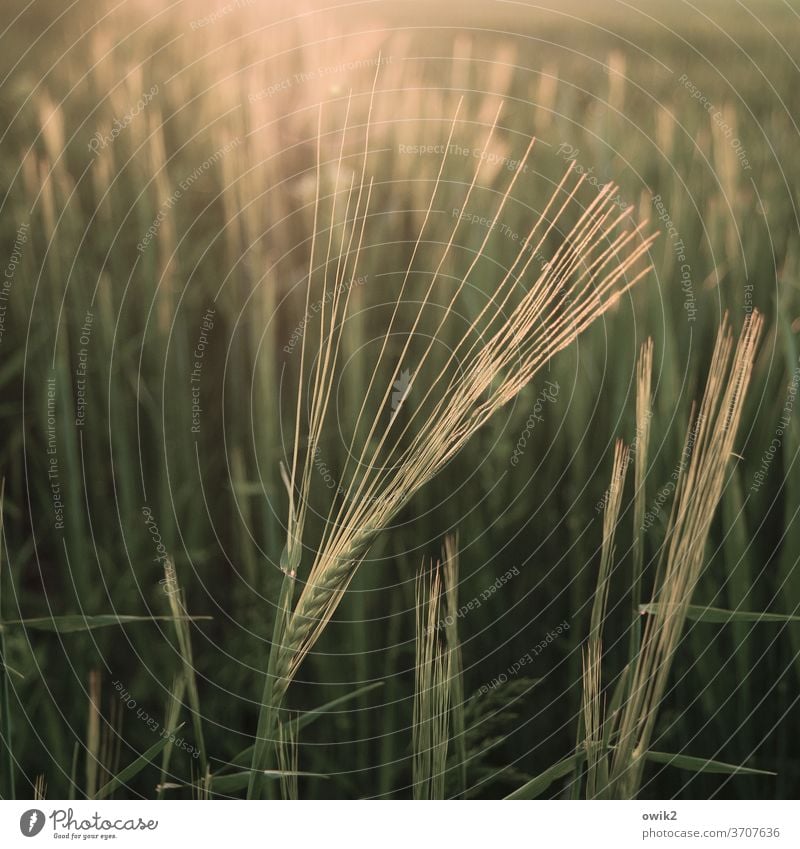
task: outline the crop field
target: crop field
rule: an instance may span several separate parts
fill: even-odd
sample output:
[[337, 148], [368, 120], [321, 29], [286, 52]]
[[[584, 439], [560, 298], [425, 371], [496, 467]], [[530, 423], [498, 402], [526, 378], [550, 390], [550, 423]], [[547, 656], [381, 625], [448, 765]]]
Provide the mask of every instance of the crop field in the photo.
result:
[[0, 558], [0, 799], [260, 798], [793, 799], [800, 793], [800, 133], [800, 10], [785, 0], [423, 3], [117, 0], [13, 0], [0, 23], [0, 476], [3, 480]]

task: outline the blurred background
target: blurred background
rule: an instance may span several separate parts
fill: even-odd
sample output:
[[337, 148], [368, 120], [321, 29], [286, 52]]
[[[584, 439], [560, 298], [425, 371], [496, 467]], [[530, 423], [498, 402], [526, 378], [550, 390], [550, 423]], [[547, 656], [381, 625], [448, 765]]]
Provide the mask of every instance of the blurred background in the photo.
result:
[[[648, 335], [655, 343], [653, 432], [648, 483], [647, 559], [656, 555], [670, 511], [658, 495], [679, 461], [692, 403], [701, 396], [716, 330], [726, 311], [735, 329], [755, 307], [768, 318], [754, 383], [695, 602], [793, 616], [800, 606], [800, 435], [795, 408], [800, 322], [798, 3], [773, 0], [678, 2], [370, 2], [291, 4], [263, 0], [12, 2], [0, 24], [0, 169], [3, 278], [0, 282], [0, 467], [5, 486], [0, 605], [17, 796], [30, 796], [41, 774], [53, 799], [76, 795], [153, 745], [153, 729], [140, 712], [162, 724], [181, 659], [171, 623], [153, 620], [94, 630], [14, 626], [14, 620], [57, 616], [168, 615], [162, 560], [172, 557], [192, 615], [209, 617], [190, 626], [206, 745], [215, 768], [252, 743], [278, 589], [287, 510], [278, 464], [290, 451], [307, 276], [314, 222], [318, 127], [321, 193], [332, 197], [340, 145], [348, 175], [360, 173], [373, 86], [366, 174], [375, 180], [335, 403], [341, 427], [327, 431], [318, 465], [320, 512], [346, 458], [342, 434], [358, 408], [371, 348], [420, 232], [456, 108], [463, 97], [444, 176], [414, 267], [433, 270], [457, 219], [495, 114], [501, 110], [469, 207], [443, 274], [450, 281], [465, 273], [531, 136], [537, 140], [469, 289], [471, 309], [481, 310], [569, 163], [585, 176], [582, 205], [613, 180], [619, 205], [658, 231], [651, 274], [499, 414], [382, 535], [290, 691], [288, 707], [303, 712], [373, 682], [383, 682], [302, 731], [299, 768], [327, 777], [300, 779], [301, 797], [409, 796], [414, 659], [414, 579], [423, 561], [439, 556], [444, 535], [457, 529], [461, 548], [460, 601], [481, 601], [459, 623], [469, 724], [469, 795], [499, 798], [570, 752], [576, 743], [582, 654], [599, 562], [603, 502], [616, 438], [634, 439], [635, 362]], [[653, 748], [775, 771], [775, 776], [711, 775], [651, 764], [642, 790], [647, 798], [792, 797], [800, 790], [800, 623], [736, 621], [728, 624], [688, 623]], [[609, 605], [608, 657], [624, 659], [631, 622], [629, 543], [620, 543]], [[563, 623], [569, 623], [535, 661], [500, 686], [489, 686]], [[176, 749], [169, 769], [172, 783], [185, 786], [198, 766], [189, 753]], [[153, 795], [158, 771], [141, 771], [117, 796]], [[547, 380], [560, 388], [530, 425]], [[625, 512], [620, 533], [630, 538], [632, 517]]]

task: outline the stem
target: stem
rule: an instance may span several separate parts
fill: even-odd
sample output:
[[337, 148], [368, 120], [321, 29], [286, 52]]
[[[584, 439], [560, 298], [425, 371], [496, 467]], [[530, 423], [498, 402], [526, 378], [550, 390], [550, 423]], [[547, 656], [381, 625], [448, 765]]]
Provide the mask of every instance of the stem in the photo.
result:
[[248, 799], [261, 798], [264, 790], [264, 771], [268, 769], [273, 754], [279, 710], [289, 682], [286, 676], [277, 674], [280, 654], [283, 654], [283, 639], [285, 635], [287, 617], [291, 604], [295, 578], [293, 570], [286, 570], [284, 574], [280, 592], [269, 655], [268, 664], [262, 696], [248, 787]]
[[0, 675], [2, 679], [2, 688], [0, 694], [0, 714], [2, 718], [2, 737], [4, 784], [6, 791], [2, 798], [15, 799], [15, 781], [14, 760], [11, 745], [11, 730], [9, 684], [9, 676], [5, 663], [5, 642], [2, 630], [2, 623], [0, 623]]
[[9, 675], [6, 665], [6, 654], [4, 628], [2, 612], [3, 547], [5, 543], [5, 537], [3, 512], [5, 480], [4, 477], [0, 483], [0, 733], [2, 740], [3, 765], [5, 794], [2, 798], [15, 799], [15, 764], [11, 744], [11, 729], [9, 683]]

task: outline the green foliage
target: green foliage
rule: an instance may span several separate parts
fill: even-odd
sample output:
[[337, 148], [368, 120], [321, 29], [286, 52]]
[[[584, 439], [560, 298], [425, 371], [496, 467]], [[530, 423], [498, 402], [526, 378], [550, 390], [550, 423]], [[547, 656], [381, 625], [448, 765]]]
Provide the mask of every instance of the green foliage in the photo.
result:
[[[717, 327], [725, 309], [736, 332], [754, 307], [765, 316], [766, 331], [720, 506], [714, 519], [646, 761], [646, 796], [791, 796], [800, 781], [800, 747], [790, 715], [800, 683], [800, 435], [795, 404], [781, 424], [797, 375], [800, 302], [799, 162], [793, 116], [800, 114], [790, 9], [758, 3], [757, 17], [775, 39], [720, 1], [677, 13], [655, 1], [624, 15], [612, 4], [581, 4], [590, 23], [565, 27], [562, 14], [470, 9], [476, 28], [453, 35], [452, 9], [436, 7], [445, 29], [381, 35], [345, 34], [329, 60], [314, 52], [317, 30], [242, 25], [239, 10], [213, 27], [192, 30], [181, 4], [146, 22], [130, 2], [92, 29], [104, 3], [88, 4], [38, 38], [64, 4], [49, 3], [11, 23], [2, 54], [3, 269], [25, 224], [0, 346], [0, 472], [5, 480], [0, 572], [0, 797], [29, 797], [42, 774], [54, 799], [82, 793], [87, 681], [93, 669], [107, 667], [142, 708], [172, 727], [184, 720], [204, 763], [153, 735], [130, 708], [116, 718], [98, 711], [96, 732], [117, 737], [132, 761], [96, 794], [153, 794], [159, 769], [161, 794], [277, 795], [279, 779], [294, 776], [299, 796], [410, 796], [413, 783], [414, 577], [422, 556], [436, 556], [445, 535], [459, 528], [461, 559], [456, 606], [458, 653], [452, 658], [445, 796], [535, 798], [585, 788], [581, 646], [590, 632], [603, 539], [601, 502], [616, 438], [632, 446], [643, 428], [633, 397], [640, 343], [653, 337], [652, 419], [648, 420], [648, 462], [635, 470], [635, 509], [621, 512], [614, 562], [604, 561], [602, 662], [623, 676], [604, 680], [592, 696], [606, 720], [591, 740], [611, 757], [644, 624], [664, 611], [650, 594], [674, 499], [660, 495], [672, 479], [693, 400], [700, 397]], [[464, 296], [463, 327], [453, 324], [429, 361], [441, 365], [492, 296], [569, 161], [601, 183], [617, 180], [619, 199], [661, 234], [651, 253], [656, 272], [543, 371], [398, 512], [366, 557], [278, 710], [272, 689], [281, 676], [267, 657], [283, 636], [288, 574], [296, 570], [300, 592], [325, 532], [330, 496], [354, 464], [342, 435], [367, 437], [372, 423], [358, 418], [380, 337], [409, 263], [408, 303], [419, 301], [462, 210], [478, 218], [461, 221], [434, 300], [442, 308], [488, 236], [487, 249]], [[351, 171], [360, 172], [364, 136], [342, 136], [344, 123], [363, 130], [376, 78], [367, 176], [374, 180], [351, 312], [342, 334], [341, 373], [329, 400], [339, 426], [320, 432], [302, 544], [285, 533], [293, 520], [280, 467], [291, 468], [302, 339], [318, 340], [324, 304], [304, 302], [309, 270], [336, 278], [335, 257], [352, 254], [344, 210]], [[399, 337], [388, 342], [389, 371], [413, 373], [421, 351]], [[486, 226], [531, 135], [537, 143], [491, 234]], [[89, 146], [157, 83], [157, 95], [100, 151]], [[469, 198], [466, 190], [500, 97], [505, 99], [491, 153]], [[444, 145], [463, 94], [454, 140], [468, 155], [402, 154], [400, 145]], [[323, 102], [319, 222], [313, 219], [318, 103]], [[280, 738], [295, 748], [300, 769], [280, 769], [273, 747]], [[353, 61], [348, 71], [295, 83], [301, 70]], [[713, 116], [720, 110], [749, 160], [745, 169]], [[485, 688], [528, 653], [533, 660], [501, 685]], [[414, 421], [414, 381], [397, 421]], [[563, 620], [571, 626], [539, 652], [532, 650]], [[588, 181], [576, 196], [584, 208], [598, 193]], [[54, 511], [53, 480], [64, 504], [63, 528]], [[439, 192], [427, 223], [424, 213], [441, 168]], [[729, 61], [733, 42], [755, 63]], [[339, 152], [345, 163], [332, 216]], [[434, 315], [421, 329], [426, 340], [437, 330]], [[288, 91], [259, 96], [287, 78]], [[302, 735], [281, 738], [286, 720]], [[548, 381], [560, 392], [541, 402]]]

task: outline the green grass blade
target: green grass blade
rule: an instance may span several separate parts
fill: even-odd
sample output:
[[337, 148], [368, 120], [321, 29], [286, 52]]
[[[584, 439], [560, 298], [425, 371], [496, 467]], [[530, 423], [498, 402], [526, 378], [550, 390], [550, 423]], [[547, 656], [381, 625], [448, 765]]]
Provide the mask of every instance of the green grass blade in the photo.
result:
[[94, 799], [104, 799], [118, 788], [133, 778], [147, 766], [152, 763], [157, 756], [183, 726], [182, 724], [169, 732], [113, 778], [100, 788], [95, 795]]
[[165, 584], [179, 648], [192, 718], [195, 740], [200, 752], [200, 764], [202, 776], [208, 773], [208, 762], [202, 723], [202, 719], [191, 642], [191, 637], [186, 614], [185, 597], [178, 581], [174, 563], [168, 559], [165, 565]]
[[537, 798], [543, 793], [556, 781], [569, 775], [578, 768], [585, 758], [585, 752], [580, 752], [559, 762], [532, 779], [511, 794], [504, 798], [511, 800], [529, 800]]
[[[211, 775], [211, 792], [218, 794], [229, 794], [243, 791], [247, 788], [250, 778], [250, 769], [225, 775]], [[287, 776], [310, 777], [324, 779], [330, 779], [328, 775], [322, 773], [288, 770], [268, 770], [263, 773], [264, 780], [279, 780]], [[159, 791], [184, 789], [190, 786], [172, 783], [159, 785]]]
[[777, 774], [771, 771], [755, 769], [708, 759], [667, 753], [649, 750], [645, 755], [646, 760], [655, 763], [663, 764], [698, 773], [715, 774], [729, 774], [768, 775], [773, 776]]
[[[797, 463], [800, 456], [800, 434], [795, 422], [792, 426], [787, 428], [784, 435], [783, 456], [784, 520], [784, 533], [781, 556], [778, 565], [779, 584], [786, 606], [796, 611], [800, 595], [800, 561], [797, 556], [800, 551], [800, 482], [797, 472]], [[784, 314], [780, 323], [787, 372], [790, 377], [782, 389], [787, 400], [791, 387], [797, 388], [798, 347], [794, 330], [788, 315]], [[787, 630], [793, 656], [796, 674], [800, 676], [800, 628], [790, 626]]]
[[1, 738], [0, 743], [3, 751], [2, 764], [3, 779], [2, 786], [2, 797], [6, 799], [15, 799], [15, 780], [14, 759], [12, 745], [10, 711], [9, 676], [5, 661], [6, 648], [2, 632], [0, 632], [0, 734]]
[[[15, 791], [15, 764], [12, 746], [12, 732], [10, 714], [10, 686], [9, 673], [10, 669], [6, 664], [6, 647], [1, 623], [0, 626], [0, 737], [0, 744], [3, 750], [2, 765], [3, 781], [2, 785], [3, 798], [10, 799], [16, 798]], [[3, 548], [5, 544], [5, 534], [3, 514], [5, 478], [0, 483], [0, 623], [2, 619]]]
[[88, 689], [89, 700], [85, 749], [86, 753], [85, 769], [86, 779], [85, 791], [88, 798], [94, 797], [98, 787], [98, 779], [101, 774], [103, 766], [100, 750], [101, 746], [100, 740], [101, 732], [100, 728], [102, 719], [101, 710], [101, 681], [100, 672], [95, 669], [90, 671]]
[[337, 698], [325, 704], [304, 713], [295, 720], [293, 720], [297, 729], [301, 730], [309, 725], [325, 714], [340, 706], [384, 685], [384, 681], [377, 681], [359, 688], [343, 696]]
[[[165, 727], [173, 727], [177, 726], [181, 707], [185, 691], [185, 681], [183, 677], [177, 677], [173, 683], [167, 703], [165, 722]], [[162, 754], [161, 775], [157, 793], [158, 799], [163, 798], [163, 788], [167, 783], [167, 779], [173, 746], [172, 738], [170, 736], [168, 744], [163, 750]]]
[[80, 745], [77, 741], [74, 745], [70, 773], [70, 781], [68, 795], [68, 799], [71, 801], [75, 799], [76, 795], [76, 790], [78, 786], [77, 779], [78, 764], [80, 751]]
[[[369, 692], [384, 686], [384, 681], [377, 681], [364, 686], [302, 714], [293, 722], [298, 731], [308, 726], [321, 717], [348, 702], [355, 700]], [[247, 764], [252, 758], [254, 746], [251, 745], [238, 753], [222, 770], [228, 769], [233, 766], [242, 766]]]
[[628, 686], [632, 665], [627, 665], [622, 671], [615, 686], [603, 726], [603, 733], [602, 742], [604, 750], [609, 747], [611, 738], [617, 729], [618, 724], [624, 697], [627, 695]]
[[[215, 793], [230, 793], [242, 791], [248, 787], [250, 780], [250, 769], [221, 776], [212, 777], [212, 788]], [[290, 776], [319, 778], [328, 779], [327, 775], [320, 773], [291, 770], [267, 770], [262, 773], [262, 777], [266, 780], [279, 780], [283, 777]]]
[[[687, 612], [687, 618], [699, 622], [711, 624], [751, 623], [774, 622], [778, 623], [795, 622], [800, 622], [800, 615], [793, 615], [751, 611], [726, 610], [724, 609], [699, 605], [689, 605]], [[643, 613], [652, 614], [658, 613], [660, 607], [658, 603], [644, 605], [640, 608]]]
[[38, 617], [5, 621], [0, 628], [23, 627], [27, 629], [63, 634], [85, 632], [101, 628], [143, 622], [166, 621], [190, 621], [211, 620], [210, 616], [189, 617], [155, 616], [104, 614], [92, 616], [85, 616], [78, 614], [52, 617]]

